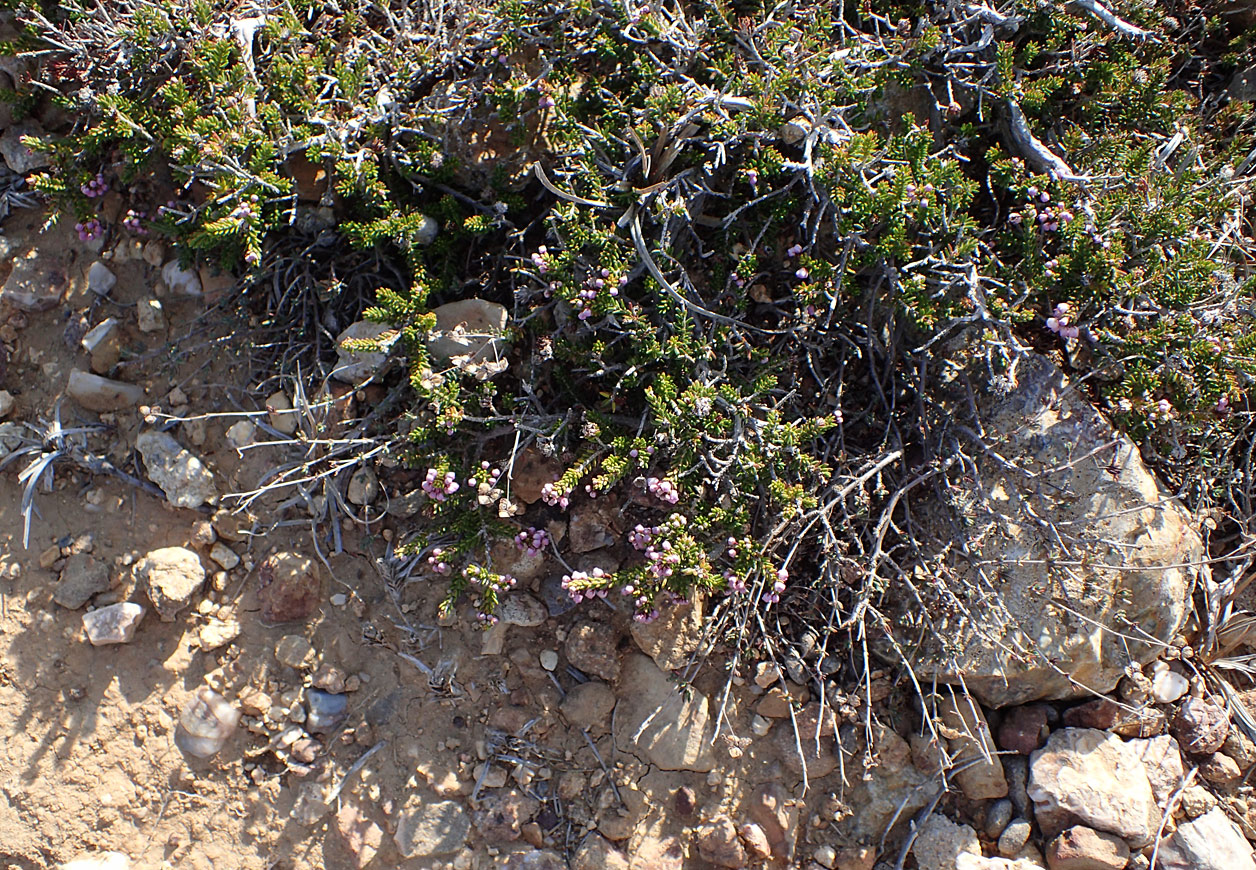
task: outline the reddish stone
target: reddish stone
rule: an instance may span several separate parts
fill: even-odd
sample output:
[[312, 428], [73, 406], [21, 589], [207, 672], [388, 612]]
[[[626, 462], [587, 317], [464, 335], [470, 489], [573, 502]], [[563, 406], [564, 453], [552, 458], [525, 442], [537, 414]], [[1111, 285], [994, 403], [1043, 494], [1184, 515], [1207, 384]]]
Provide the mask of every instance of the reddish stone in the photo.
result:
[[264, 561], [259, 570], [261, 614], [262, 621], [268, 624], [277, 624], [307, 620], [320, 606], [322, 599], [322, 580], [316, 563], [310, 558], [291, 552], [280, 552], [274, 554]]

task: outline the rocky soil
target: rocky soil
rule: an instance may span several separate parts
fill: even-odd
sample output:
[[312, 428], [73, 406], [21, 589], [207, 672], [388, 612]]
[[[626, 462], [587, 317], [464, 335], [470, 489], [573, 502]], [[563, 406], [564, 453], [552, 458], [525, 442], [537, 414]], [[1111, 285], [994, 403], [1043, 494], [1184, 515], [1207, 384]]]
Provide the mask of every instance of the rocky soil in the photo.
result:
[[[1032, 639], [1061, 654], [1048, 662], [993, 654], [978, 639], [999, 632], [1012, 647], [1027, 643], [994, 612], [961, 647], [962, 670], [929, 651], [939, 683], [918, 689], [889, 665], [851, 695], [809, 677], [804, 655], [730, 668], [730, 650], [703, 647], [701, 601], [642, 626], [607, 599], [573, 604], [560, 587], [561, 566], [509, 549], [500, 554], [520, 580], [496, 628], [481, 632], [469, 607], [438, 619], [446, 582], [388, 559], [389, 544], [411, 527], [421, 480], [387, 461], [347, 469], [330, 483], [362, 520], [317, 524], [330, 490], [278, 491], [236, 508], [266, 474], [304, 451], [291, 388], [257, 373], [213, 301], [231, 276], [183, 272], [157, 242], [86, 243], [27, 209], [7, 219], [0, 242], [0, 453], [0, 734], [0, 866], [134, 868], [627, 868], [633, 870], [754, 867], [1081, 870], [1140, 868], [1255, 870], [1256, 802], [1247, 781], [1256, 749], [1180, 640], [1189, 589], [1207, 573], [1165, 565], [1166, 552], [1198, 561], [1200, 545], [1184, 512], [1160, 494], [1129, 444], [1117, 443], [1124, 470], [1106, 477], [1057, 452], [1063, 443], [1079, 454], [1112, 436], [1051, 365], [1032, 363], [1022, 384], [1037, 404], [1017, 408], [1016, 391], [985, 411], [1021, 457], [1073, 472], [1068, 485], [1088, 497], [1050, 510], [1027, 495], [1017, 508], [1076, 530], [1076, 545], [1095, 553], [1108, 538], [1137, 570], [1095, 575], [1108, 586], [1064, 589], [1074, 616]], [[551, 524], [550, 534], [593, 564], [615, 558], [614, 514], [599, 504]], [[344, 420], [380, 399], [374, 387], [303, 385]], [[990, 551], [1005, 561], [1041, 545], [1034, 532], [1005, 523]], [[519, 463], [514, 490], [529, 502], [548, 479], [543, 461]], [[36, 487], [27, 544], [22, 487], [51, 454], [51, 488]], [[1095, 625], [1117, 622], [1138, 643], [1114, 644]], [[1128, 514], [1141, 525], [1087, 525], [1088, 518]], [[346, 359], [351, 382], [379, 360]], [[972, 695], [940, 684], [971, 679]]]

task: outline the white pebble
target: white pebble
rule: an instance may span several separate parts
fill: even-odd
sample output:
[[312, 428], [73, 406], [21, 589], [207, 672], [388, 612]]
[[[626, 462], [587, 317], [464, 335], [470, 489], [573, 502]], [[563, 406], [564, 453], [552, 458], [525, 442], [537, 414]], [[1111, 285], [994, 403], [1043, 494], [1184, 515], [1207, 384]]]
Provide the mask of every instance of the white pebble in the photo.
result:
[[331, 596], [330, 601], [331, 604], [336, 607], [343, 607], [347, 602], [347, 596], [343, 593], [336, 593]]
[[1152, 692], [1154, 697], [1157, 702], [1166, 704], [1176, 702], [1185, 694], [1189, 687], [1189, 682], [1187, 678], [1174, 670], [1165, 662], [1157, 662], [1153, 669]]
[[539, 658], [541, 666], [547, 671], [554, 671], [557, 666], [559, 657], [556, 651], [552, 650], [545, 650], [540, 653]]

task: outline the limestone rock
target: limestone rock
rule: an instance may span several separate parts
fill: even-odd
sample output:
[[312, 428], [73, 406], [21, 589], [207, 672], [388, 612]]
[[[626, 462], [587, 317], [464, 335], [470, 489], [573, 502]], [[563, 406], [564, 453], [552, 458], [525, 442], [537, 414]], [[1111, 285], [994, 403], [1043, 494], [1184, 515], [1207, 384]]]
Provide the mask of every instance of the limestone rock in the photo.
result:
[[68, 557], [60, 575], [60, 581], [53, 593], [53, 599], [61, 606], [74, 611], [82, 607], [94, 596], [110, 588], [109, 572], [105, 564], [84, 553], [75, 553]]
[[922, 822], [911, 851], [919, 867], [934, 870], [957, 870], [960, 855], [981, 856], [981, 845], [976, 833], [971, 827], [953, 822], [940, 814], [933, 813]]
[[204, 584], [205, 572], [197, 553], [182, 547], [167, 547], [151, 551], [137, 562], [134, 571], [136, 578], [146, 585], [149, 598], [163, 622], [173, 622], [178, 612], [188, 605], [192, 597]]
[[45, 311], [57, 306], [61, 301], [69, 286], [69, 277], [54, 258], [41, 254], [39, 249], [35, 248], [23, 254], [10, 258], [11, 270], [0, 290], [0, 301], [6, 301], [21, 309], [29, 311]]
[[464, 847], [471, 828], [471, 821], [462, 805], [453, 801], [443, 801], [404, 811], [399, 816], [394, 837], [397, 846], [402, 855], [407, 858], [445, 855], [457, 852]]
[[103, 375], [112, 369], [120, 359], [122, 344], [118, 319], [111, 317], [101, 322], [84, 334], [79, 344], [90, 356], [90, 367], [94, 373]]
[[166, 432], [149, 430], [138, 434], [136, 441], [136, 447], [143, 457], [149, 478], [160, 486], [170, 503], [177, 507], [193, 509], [216, 502], [218, 495], [214, 482], [213, 475], [198, 457], [181, 447], [174, 437]]
[[380, 487], [375, 471], [366, 465], [355, 470], [349, 479], [346, 495], [349, 503], [360, 506], [368, 505], [379, 495]]
[[503, 334], [509, 318], [508, 311], [500, 304], [473, 298], [446, 303], [432, 310], [438, 322], [427, 343], [427, 349], [435, 363], [447, 364], [456, 356], [468, 356], [477, 364], [497, 362], [504, 359], [507, 347]]
[[10, 126], [0, 137], [0, 154], [13, 172], [19, 175], [25, 175], [51, 165], [51, 159], [47, 153], [30, 149], [22, 142], [23, 136], [41, 140], [45, 135], [43, 129], [37, 124], [31, 121], [26, 121]]
[[658, 618], [649, 622], [632, 621], [630, 628], [631, 634], [638, 647], [653, 659], [662, 670], [674, 670], [687, 666], [701, 643], [703, 631], [703, 603], [700, 597], [691, 602], [681, 602], [662, 609]]
[[144, 389], [139, 386], [108, 379], [76, 369], [71, 371], [65, 392], [85, 409], [97, 412], [117, 411], [138, 405], [145, 397]]
[[178, 295], [189, 296], [202, 296], [202, 286], [197, 271], [182, 268], [177, 260], [168, 261], [163, 267], [161, 274], [165, 285], [173, 292]]
[[[1136, 446], [1114, 428], [1048, 358], [1028, 352], [1005, 365], [987, 360], [984, 349], [954, 341], [949, 362], [941, 364], [938, 413], [975, 431], [983, 432], [983, 449], [957, 444], [976, 458], [982, 489], [964, 493], [958, 507], [923, 504], [917, 512], [923, 526], [918, 538], [924, 552], [954, 552], [957, 533], [980, 541], [981, 564], [1001, 566], [992, 572], [955, 557], [946, 568], [977, 586], [991, 587], [985, 600], [996, 604], [952, 612], [944, 596], [895, 615], [905, 636], [944, 637], [954, 641], [954, 651], [926, 642], [911, 665], [920, 679], [959, 682], [989, 707], [997, 708], [1044, 698], [1066, 698], [1091, 691], [1110, 692], [1131, 662], [1149, 662], [1176, 633], [1186, 613], [1188, 589], [1207, 571], [1202, 542], [1186, 509], [1161, 487], [1142, 462]], [[1070, 529], [1070, 557], [1078, 567], [1065, 571], [1052, 567], [1057, 554], [1051, 528]], [[969, 412], [974, 394], [978, 420]]]
[[690, 770], [704, 772], [711, 770], [715, 764], [711, 744], [713, 726], [707, 697], [691, 687], [682, 693], [669, 676], [644, 655], [634, 654], [627, 657], [617, 689], [619, 699], [615, 727], [615, 738], [620, 748], [634, 750], [662, 770]]
[[349, 350], [342, 346], [346, 341], [387, 339], [398, 333], [392, 325], [363, 321], [359, 321], [352, 324], [340, 333], [336, 340], [338, 359], [336, 367], [332, 373], [332, 377], [342, 382], [357, 385], [367, 380], [382, 369], [387, 359], [387, 353], [382, 351]]
[[122, 602], [93, 610], [83, 615], [84, 630], [92, 646], [127, 643], [131, 641], [145, 612], [145, 608], [141, 605], [129, 602]]
[[1239, 828], [1220, 807], [1215, 807], [1198, 818], [1181, 823], [1175, 832], [1160, 844], [1157, 866], [1162, 870], [1256, 870], [1252, 847]]
[[1135, 846], [1145, 845], [1153, 838], [1161, 816], [1150, 781], [1137, 747], [1130, 746], [1114, 735], [1092, 729], [1067, 728], [1052, 734], [1045, 747], [1031, 755], [1028, 794], [1034, 803], [1036, 819], [1045, 836], [1052, 837], [1073, 825], [1079, 824], [1123, 837]]
[[961, 691], [945, 690], [934, 697], [934, 711], [940, 733], [948, 740], [948, 752], [952, 764], [963, 768], [953, 775], [965, 796], [971, 800], [982, 800], [1007, 797], [1008, 787], [988, 722], [979, 704]]
[[137, 327], [139, 331], [146, 334], [158, 332], [165, 330], [167, 326], [162, 303], [157, 298], [146, 297], [138, 300], [136, 309]]
[[102, 262], [96, 261], [89, 267], [87, 278], [89, 290], [102, 296], [107, 296], [117, 282], [116, 275]]

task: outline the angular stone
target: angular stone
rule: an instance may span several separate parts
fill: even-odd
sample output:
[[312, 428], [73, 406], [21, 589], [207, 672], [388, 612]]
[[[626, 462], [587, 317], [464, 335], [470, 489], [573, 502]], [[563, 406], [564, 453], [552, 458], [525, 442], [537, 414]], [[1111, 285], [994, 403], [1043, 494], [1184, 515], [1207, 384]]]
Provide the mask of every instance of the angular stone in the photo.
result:
[[314, 559], [292, 552], [278, 552], [266, 559], [259, 569], [259, 600], [261, 604], [261, 618], [263, 622], [272, 625], [306, 620], [318, 609], [322, 598], [322, 578]]
[[564, 718], [575, 728], [583, 730], [599, 728], [606, 726], [616, 703], [615, 695], [608, 685], [597, 681], [589, 681], [572, 688], [562, 702], [560, 708]]
[[436, 328], [428, 339], [427, 350], [435, 363], [449, 363], [454, 356], [469, 355], [473, 363], [495, 362], [505, 358], [507, 347], [503, 334], [509, 318], [508, 310], [500, 304], [473, 298], [446, 303], [431, 311], [436, 317]]
[[145, 393], [142, 387], [105, 378], [76, 369], [71, 371], [65, 392], [85, 409], [97, 412], [117, 411], [136, 406], [144, 399]]
[[[1062, 698], [1112, 690], [1130, 662], [1147, 663], [1174, 637], [1187, 611], [1188, 592], [1208, 570], [1193, 516], [1148, 472], [1133, 441], [1118, 433], [1048, 357], [1030, 353], [1019, 355], [1002, 371], [990, 373], [983, 347], [963, 336], [946, 348], [951, 361], [938, 367], [947, 381], [938, 385], [937, 413], [983, 434], [984, 451], [978, 451], [976, 473], [983, 482], [982, 490], [968, 493], [961, 508], [922, 504], [918, 514], [926, 520], [916, 538], [923, 553], [956, 553], [955, 529], [980, 542], [981, 564], [1001, 566], [992, 573], [957, 556], [945, 567], [956, 574], [955, 588], [984, 586], [993, 605], [951, 610], [948, 597], [894, 614], [903, 632], [947, 640], [946, 648], [927, 640], [911, 667], [920, 679], [962, 684], [988, 707], [997, 708], [1044, 698]], [[1051, 529], [1070, 529], [1069, 551], [1077, 567], [1064, 572], [1055, 566], [1058, 543]], [[1049, 475], [1051, 486], [1033, 484]]]
[[1181, 785], [1185, 777], [1185, 772], [1181, 753], [1177, 741], [1168, 735], [1162, 735], [1151, 739], [1134, 739], [1126, 742], [1126, 746], [1132, 750], [1141, 761], [1151, 786], [1154, 800], [1158, 807], [1165, 807], [1168, 799]]
[[1050, 843], [1046, 855], [1051, 870], [1123, 870], [1127, 865], [1130, 854], [1129, 846], [1120, 837], [1083, 826], [1075, 826], [1064, 831]]
[[509, 493], [514, 497], [530, 505], [540, 500], [543, 487], [558, 480], [564, 471], [561, 464], [551, 457], [546, 456], [535, 448], [527, 448], [517, 455], [512, 466], [508, 466]]
[[631, 635], [639, 648], [653, 659], [662, 670], [673, 670], [686, 667], [699, 647], [703, 632], [703, 605], [700, 596], [692, 602], [684, 602], [661, 608], [659, 617], [649, 622], [632, 621], [630, 628]]
[[1198, 818], [1181, 823], [1173, 834], [1160, 844], [1157, 867], [1161, 870], [1256, 870], [1252, 847], [1239, 828], [1220, 807], [1215, 807]]
[[536, 849], [529, 852], [519, 852], [511, 853], [500, 866], [500, 870], [569, 870], [566, 860], [555, 851]]
[[501, 843], [517, 841], [521, 836], [523, 826], [533, 819], [540, 810], [540, 801], [516, 789], [511, 789], [506, 791], [495, 791], [483, 796], [474, 815], [474, 826], [486, 841], [492, 843]]
[[0, 137], [0, 154], [13, 172], [19, 175], [26, 175], [34, 171], [51, 166], [51, 158], [46, 152], [33, 150], [21, 141], [25, 137], [41, 140], [45, 137], [44, 130], [34, 121], [25, 121], [9, 127]]
[[453, 801], [444, 801], [425, 805], [399, 813], [394, 839], [401, 854], [407, 858], [446, 855], [461, 851], [465, 846], [471, 827], [471, 821], [462, 805]]
[[314, 648], [307, 639], [300, 635], [285, 635], [279, 641], [275, 649], [275, 656], [277, 661], [286, 666], [296, 669], [301, 669], [313, 663], [315, 656]]
[[982, 857], [981, 845], [976, 833], [971, 827], [953, 822], [940, 814], [933, 813], [922, 822], [911, 851], [919, 867], [934, 870], [955, 870], [962, 855]]
[[581, 622], [571, 628], [566, 639], [564, 650], [568, 661], [576, 668], [588, 674], [592, 674], [613, 683], [619, 677], [621, 664], [617, 645], [618, 641], [616, 633], [609, 625], [591, 622]]
[[68, 557], [60, 574], [60, 580], [53, 594], [54, 601], [61, 606], [74, 611], [84, 606], [92, 597], [109, 589], [110, 584], [108, 567], [92, 557], [83, 553], [76, 553]]
[[373, 859], [378, 852], [383, 840], [383, 829], [366, 815], [358, 804], [342, 799], [341, 806], [336, 816], [336, 827], [347, 848], [354, 855], [358, 870], [363, 870]]
[[141, 333], [149, 334], [165, 330], [167, 326], [162, 303], [156, 298], [146, 297], [138, 300], [136, 309], [137, 327]]
[[572, 861], [571, 870], [629, 870], [629, 859], [603, 837], [596, 833], [589, 833], [581, 843]]
[[998, 730], [998, 742], [1003, 749], [1019, 753], [1027, 756], [1044, 744], [1050, 732], [1045, 705], [1034, 704], [1015, 707], [1006, 712]]
[[962, 769], [953, 775], [965, 796], [971, 800], [983, 800], [1007, 797], [1008, 787], [990, 728], [980, 705], [968, 695], [956, 690], [944, 690], [934, 697], [934, 713], [939, 731], [948, 741], [948, 752], [952, 764]]
[[497, 614], [502, 624], [526, 627], [533, 627], [541, 625], [548, 617], [548, 611], [538, 599], [526, 593], [512, 593], [501, 600]]
[[182, 547], [167, 547], [151, 551], [136, 563], [134, 573], [137, 579], [146, 585], [149, 598], [162, 621], [172, 622], [178, 613], [188, 605], [192, 597], [204, 584], [205, 572], [197, 553]]
[[779, 783], [772, 782], [759, 787], [751, 797], [746, 811], [763, 831], [772, 854], [783, 860], [792, 860], [794, 853], [804, 807], [799, 800], [790, 798]]
[[175, 294], [186, 296], [202, 296], [202, 288], [199, 277], [196, 271], [182, 268], [177, 260], [173, 260], [166, 263], [162, 269], [162, 279], [167, 287]]
[[684, 870], [684, 850], [680, 841], [673, 837], [659, 837], [646, 835], [637, 838], [629, 850], [629, 870]]
[[102, 375], [110, 371], [120, 358], [122, 346], [117, 318], [110, 317], [98, 324], [87, 332], [80, 341], [80, 345], [90, 356], [90, 365], [93, 372]]
[[617, 689], [619, 699], [615, 727], [616, 740], [621, 748], [635, 748], [643, 757], [663, 770], [690, 770], [704, 772], [711, 770], [715, 762], [711, 746], [712, 730], [707, 697], [691, 687], [682, 693], [669, 676], [644, 655], [634, 654], [627, 657]]
[[348, 350], [343, 346], [346, 341], [371, 340], [387, 340], [397, 334], [396, 328], [388, 324], [375, 323], [367, 321], [359, 321], [352, 324], [340, 333], [336, 341], [338, 359], [336, 367], [332, 373], [332, 377], [342, 382], [357, 385], [369, 379], [382, 369], [387, 359], [387, 353], [382, 351]]
[[150, 479], [162, 489], [170, 503], [177, 507], [193, 509], [216, 502], [218, 495], [214, 482], [213, 475], [198, 457], [183, 448], [174, 437], [167, 432], [148, 430], [139, 434], [136, 439], [136, 447], [142, 456]]
[[36, 248], [23, 254], [10, 258], [11, 270], [0, 290], [0, 301], [7, 301], [18, 308], [28, 311], [46, 311], [59, 305], [69, 286], [69, 278], [55, 258], [40, 254], [40, 249]]
[[117, 278], [102, 261], [95, 261], [89, 268], [87, 277], [89, 289], [94, 293], [103, 296], [107, 296], [117, 282]]
[[1159, 811], [1148, 775], [1137, 748], [1126, 744], [1118, 737], [1098, 730], [1069, 728], [1052, 733], [1046, 746], [1031, 755], [1028, 794], [1035, 806], [1035, 816], [1045, 836], [1052, 837], [1074, 824], [1080, 824], [1123, 837], [1135, 846], [1144, 845], [1152, 839], [1159, 822]]
[[291, 400], [285, 392], [279, 391], [267, 398], [265, 405], [267, 410], [269, 423], [275, 430], [285, 435], [293, 435], [297, 430], [299, 423], [299, 412], [295, 411]]
[[145, 608], [141, 605], [129, 602], [122, 602], [93, 610], [83, 615], [84, 630], [92, 646], [127, 643], [131, 641], [145, 612]]
[[346, 497], [351, 504], [362, 506], [368, 505], [378, 496], [380, 488], [377, 476], [372, 468], [364, 466], [356, 469], [349, 479], [346, 493]]
[[1171, 724], [1172, 733], [1183, 750], [1191, 754], [1207, 754], [1217, 751], [1224, 743], [1229, 730], [1229, 717], [1224, 707], [1207, 700], [1188, 696], [1182, 703]]
[[700, 827], [697, 834], [698, 853], [701, 858], [719, 867], [730, 868], [741, 868], [746, 866], [747, 860], [746, 850], [740, 839], [735, 823], [725, 816], [721, 816]]

